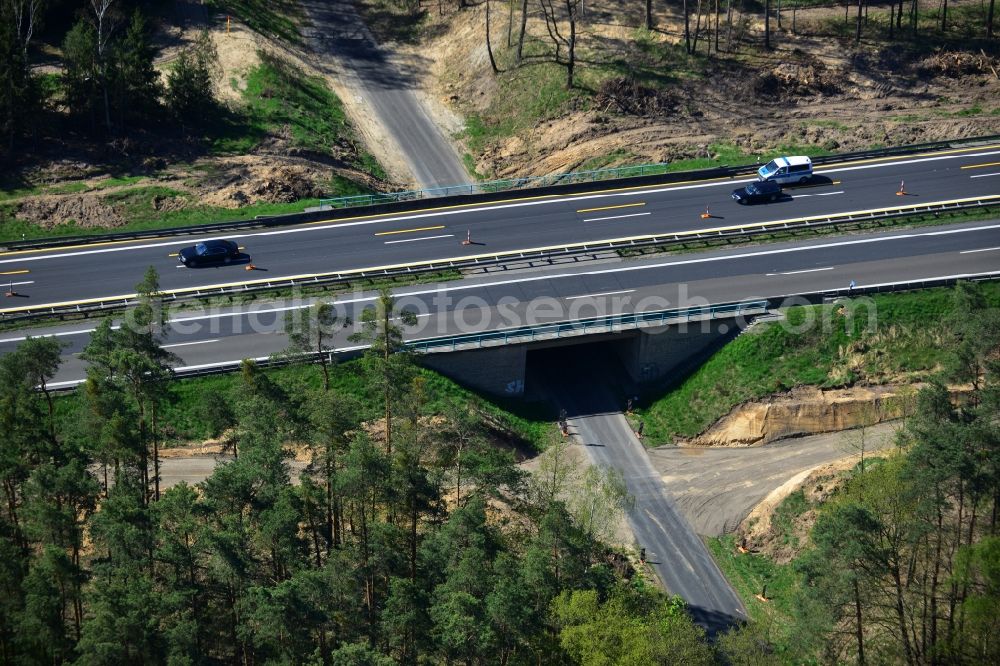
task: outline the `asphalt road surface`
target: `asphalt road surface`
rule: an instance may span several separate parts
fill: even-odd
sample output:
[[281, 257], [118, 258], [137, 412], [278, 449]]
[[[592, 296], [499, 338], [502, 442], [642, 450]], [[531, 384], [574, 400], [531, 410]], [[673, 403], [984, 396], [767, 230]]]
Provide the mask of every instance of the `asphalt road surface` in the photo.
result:
[[[771, 492], [799, 473], [858, 453], [852, 445], [859, 436], [859, 431], [852, 430], [783, 440], [758, 447], [661, 447], [649, 450], [648, 455], [677, 507], [698, 534], [705, 536], [718, 536], [733, 531], [746, 516]], [[888, 423], [869, 427], [865, 434], [867, 451], [875, 451], [891, 446], [898, 424]]]
[[[449, 283], [408, 287], [396, 291], [397, 304], [417, 312], [417, 325], [403, 331], [408, 340], [470, 333], [615, 313], [648, 311], [747, 300], [845, 288], [853, 279], [859, 288], [878, 284], [1000, 272], [1000, 222], [993, 221], [891, 232], [881, 232], [629, 261], [595, 262], [483, 276]], [[186, 368], [266, 357], [287, 347], [283, 323], [287, 312], [301, 312], [311, 301], [293, 301], [181, 312], [171, 318], [164, 342]], [[55, 382], [74, 382], [84, 377], [84, 365], [79, 356], [95, 323], [83, 322], [67, 326], [0, 332], [0, 354], [11, 351], [28, 335], [56, 335], [66, 344], [65, 361]], [[332, 301], [341, 315], [358, 322], [361, 310], [372, 305], [374, 293], [343, 294]], [[338, 348], [357, 346], [346, 338], [354, 330], [348, 327], [334, 341]]]
[[717, 566], [711, 554], [666, 491], [658, 473], [620, 411], [619, 401], [607, 387], [606, 365], [600, 363], [584, 366], [568, 355], [561, 361], [558, 352], [549, 358], [545, 373], [548, 393], [568, 415], [570, 434], [580, 440], [594, 464], [619, 470], [635, 503], [626, 517], [639, 547], [645, 548], [646, 558], [669, 593], [679, 595], [687, 602], [694, 621], [714, 634], [748, 618], [741, 601]]
[[[704, 182], [553, 197], [521, 199], [395, 215], [356, 218], [261, 231], [249, 231], [223, 236], [237, 241], [260, 271], [246, 272], [241, 264], [191, 270], [180, 265], [175, 256], [179, 249], [196, 241], [199, 237], [143, 240], [0, 254], [0, 273], [14, 274], [21, 297], [0, 303], [0, 313], [16, 308], [132, 294], [148, 265], [158, 269], [163, 290], [230, 284], [252, 280], [375, 267], [579, 242], [604, 240], [671, 231], [683, 231], [889, 207], [1000, 193], [1000, 167], [999, 145], [960, 152], [829, 167], [820, 170], [812, 187], [790, 190], [787, 199], [768, 205], [739, 206], [728, 196], [736, 181]], [[901, 179], [906, 180], [907, 197], [895, 196]], [[708, 203], [715, 219], [699, 218]], [[471, 234], [474, 245], [461, 245], [467, 232]]]
[[322, 57], [317, 66], [334, 76], [350, 80], [349, 88], [358, 94], [364, 107], [379, 123], [390, 137], [421, 188], [429, 189], [467, 184], [470, 180], [454, 147], [430, 118], [424, 105], [414, 93], [412, 80], [394, 64], [376, 43], [349, 0], [300, 0], [312, 23], [302, 30], [312, 50]]

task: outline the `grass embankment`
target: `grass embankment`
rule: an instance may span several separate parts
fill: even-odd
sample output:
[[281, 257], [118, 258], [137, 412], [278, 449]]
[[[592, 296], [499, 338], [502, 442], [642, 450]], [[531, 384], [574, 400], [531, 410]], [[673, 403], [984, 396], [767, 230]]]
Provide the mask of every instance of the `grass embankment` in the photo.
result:
[[[305, 208], [319, 204], [319, 198], [307, 198], [288, 203], [257, 203], [236, 209], [200, 204], [199, 196], [219, 175], [217, 166], [209, 162], [194, 165], [187, 170], [196, 173], [179, 185], [169, 169], [161, 173], [128, 174], [100, 180], [80, 181], [45, 187], [26, 188], [15, 182], [0, 191], [0, 241], [30, 238], [87, 235], [115, 232], [187, 226], [301, 212]], [[242, 107], [230, 111], [220, 111], [220, 118], [205, 131], [213, 152], [219, 155], [250, 152], [270, 136], [289, 136], [291, 146], [324, 155], [337, 155], [358, 171], [385, 181], [385, 171], [370, 154], [359, 148], [353, 129], [347, 121], [341, 102], [322, 78], [309, 76], [289, 62], [261, 51], [260, 63], [248, 72]], [[96, 194], [101, 204], [113, 209], [127, 223], [112, 229], [99, 226], [81, 226], [73, 221], [53, 227], [42, 227], [30, 221], [15, 218], [17, 203], [14, 199], [28, 195]], [[335, 173], [327, 181], [317, 184], [327, 198], [369, 193], [371, 188]], [[111, 188], [123, 188], [113, 192], [101, 193]], [[162, 185], [163, 180], [172, 181], [170, 186]]]
[[[953, 311], [953, 294], [951, 289], [935, 289], [906, 293], [877, 295], [851, 302], [849, 319], [837, 313], [839, 305], [807, 306], [788, 308], [786, 321], [763, 324], [744, 333], [719, 351], [680, 385], [639, 411], [645, 422], [646, 442], [650, 447], [670, 442], [676, 437], [691, 437], [699, 434], [737, 405], [805, 384], [830, 388], [847, 386], [856, 382], [879, 383], [894, 380], [911, 380], [925, 378], [945, 360], [947, 352], [940, 343], [948, 335], [944, 321]], [[992, 306], [1000, 306], [1000, 283], [987, 283], [982, 288]]]
[[[543, 449], [551, 432], [551, 417], [541, 405], [511, 401], [501, 401], [481, 396], [430, 370], [420, 369], [419, 376], [423, 379], [425, 400], [420, 411], [427, 416], [447, 413], [455, 408], [470, 407], [494, 430], [516, 445], [537, 450]], [[241, 381], [240, 373], [177, 380], [171, 383], [172, 399], [164, 408], [161, 417], [169, 445], [180, 445], [203, 441], [213, 436], [216, 403], [207, 396], [229, 397]], [[331, 389], [357, 397], [360, 401], [365, 419], [375, 420], [382, 414], [380, 398], [367, 393], [359, 361], [349, 361], [331, 368]], [[322, 384], [320, 366], [292, 366], [261, 370], [289, 395], [305, 397], [310, 391], [318, 390]], [[74, 394], [59, 398], [59, 413], [65, 418], [80, 413], [75, 407], [80, 397]]]

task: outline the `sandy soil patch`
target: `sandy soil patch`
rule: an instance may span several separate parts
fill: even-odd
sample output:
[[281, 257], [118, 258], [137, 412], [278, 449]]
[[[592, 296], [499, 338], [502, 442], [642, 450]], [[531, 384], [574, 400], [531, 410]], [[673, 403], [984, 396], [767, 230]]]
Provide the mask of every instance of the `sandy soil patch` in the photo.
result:
[[[776, 48], [771, 52], [757, 51], [744, 43], [736, 61], [714, 57], [706, 61], [703, 78], [680, 78], [667, 89], [678, 104], [654, 109], [631, 109], [594, 102], [592, 108], [569, 111], [563, 116], [490, 143], [475, 159], [478, 171], [501, 177], [536, 175], [575, 170], [589, 160], [621, 155], [608, 166], [704, 157], [715, 142], [733, 143], [749, 154], [782, 144], [809, 145], [840, 152], [867, 149], [876, 144], [897, 145], [1000, 133], [1000, 115], [992, 113], [1000, 94], [997, 59], [975, 54], [939, 53], [914, 62], [903, 62], [893, 48], [846, 45], [833, 38], [809, 36], [815, 22], [825, 17], [843, 15], [837, 7], [797, 12], [798, 35], [790, 34], [791, 12], [784, 11], [785, 31], [775, 31]], [[499, 89], [489, 66], [483, 37], [484, 9], [482, 5], [439, 17], [433, 10], [426, 20], [425, 39], [417, 44], [395, 45], [401, 52], [419, 57], [424, 66], [413, 70], [428, 94], [462, 113], [489, 110]], [[588, 43], [614, 44], [634, 40], [641, 17], [613, 0], [588, 1], [587, 16], [579, 25], [583, 57], [608, 57], [608, 53], [588, 51]], [[682, 40], [682, 17], [671, 7], [656, 8], [657, 40], [676, 45]], [[498, 51], [506, 47], [508, 14], [500, 9], [493, 13], [493, 43]], [[527, 33], [546, 39], [546, 28], [540, 16], [530, 16]], [[745, 14], [750, 32], [763, 30], [756, 16]], [[519, 19], [515, 11], [513, 37], [516, 43]], [[978, 105], [983, 112], [960, 116]]]

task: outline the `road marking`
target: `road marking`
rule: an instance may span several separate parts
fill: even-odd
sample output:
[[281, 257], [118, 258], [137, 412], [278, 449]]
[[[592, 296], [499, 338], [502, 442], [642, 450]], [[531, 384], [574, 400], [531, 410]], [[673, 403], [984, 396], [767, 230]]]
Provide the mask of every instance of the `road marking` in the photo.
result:
[[960, 169], [964, 170], [996, 166], [1000, 166], [1000, 162], [991, 162], [987, 163], [961, 166]]
[[623, 204], [608, 206], [581, 209], [579, 209], [575, 212], [580, 213], [596, 212], [598, 211], [634, 207], [641, 207], [646, 205], [645, 202], [639, 202], [635, 203]]
[[586, 298], [593, 298], [612, 295], [631, 293], [637, 290], [634, 289], [630, 289], [626, 290], [615, 291], [581, 295], [564, 297], [565, 300], [570, 300]]
[[[543, 246], [485, 254], [441, 258], [405, 263], [347, 269], [334, 273], [313, 273], [278, 276], [263, 279], [195, 286], [163, 291], [165, 295], [189, 293], [207, 289], [216, 289], [230, 287], [242, 287], [273, 282], [278, 279], [289, 280], [299, 280], [331, 275], [355, 275], [367, 272], [417, 267], [461, 259], [492, 258], [500, 256], [516, 256], [532, 252], [543, 252], [555, 249], [561, 250], [600, 243], [641, 241], [656, 237], [653, 235], [641, 235], [552, 246]], [[764, 229], [793, 222], [804, 222], [828, 219], [822, 215], [730, 226], [706, 228], [675, 232], [668, 235], [678, 237], [731, 230]], [[0, 314], [28, 311], [42, 308], [79, 305], [109, 301], [135, 298], [138, 294], [130, 293], [69, 301], [54, 302], [6, 309], [0, 308]], [[988, 195], [980, 197], [930, 202], [913, 205], [845, 212], [840, 215], [857, 215], [891, 211], [895, 212], [935, 205], [944, 205], [972, 200], [983, 201], [1000, 201], [1000, 195]], [[939, 232], [932, 232], [928, 235], [954, 233], [950, 230]]]
[[178, 257], [179, 255], [179, 253], [171, 253], [166, 256], [170, 257]]
[[1000, 172], [993, 172], [995, 173], [991, 173], [975, 175], [970, 176], [971, 179], [979, 178], [996, 176], [1000, 176]]
[[210, 340], [206, 340], [172, 344], [162, 345], [163, 349], [178, 347], [195, 345], [206, 344], [210, 343], [219, 342], [219, 339], [212, 339]]
[[773, 273], [768, 273], [764, 275], [768, 276], [783, 276], [825, 271], [832, 270], [836, 267], [823, 267], [825, 268], [807, 269], [792, 271]]
[[34, 284], [34, 281], [21, 281], [17, 282], [0, 282], [0, 286], [8, 286], [10, 287], [24, 285]]
[[820, 193], [812, 194], [792, 195], [793, 200], [794, 199], [807, 197], [822, 196], [828, 196], [842, 194], [846, 191], [833, 191], [835, 192]]
[[[725, 177], [711, 180], [683, 181], [652, 189], [645, 185], [626, 188], [619, 188], [593, 193], [539, 197], [507, 200], [519, 203], [507, 203], [501, 202], [497, 205], [467, 204], [430, 210], [430, 212], [385, 218], [377, 215], [362, 216], [337, 220], [324, 220], [280, 230], [222, 236], [216, 238], [229, 240], [325, 230], [336, 227], [377, 224], [470, 212], [485, 212], [514, 207], [531, 206], [608, 197], [633, 196], [683, 190], [756, 182], [756, 178], [737, 179]], [[1000, 154], [1000, 150], [970, 155], [955, 155], [951, 154], [1000, 146], [995, 145], [916, 155], [934, 155], [927, 158], [832, 169], [827, 164], [821, 172], [845, 171], [903, 165], [914, 163]], [[177, 237], [169, 237], [174, 239], [169, 242], [75, 252], [22, 258], [28, 260], [51, 259], [90, 254], [177, 245]], [[55, 248], [1, 252], [0, 257], [36, 252], [50, 251]], [[92, 247], [133, 241], [110, 241], [99, 243], [59, 248], [59, 251], [81, 247]], [[870, 160], [842, 163], [856, 164], [897, 158], [874, 158]], [[325, 227], [313, 227], [308, 225], [328, 223]], [[0, 259], [0, 264], [16, 261]], [[687, 186], [683, 183], [696, 183]], [[156, 237], [148, 240], [168, 237]]]
[[418, 228], [377, 232], [373, 235], [378, 236], [391, 235], [409, 233], [425, 231], [436, 230], [445, 228], [444, 224], [435, 226], [423, 227]]
[[642, 213], [638, 213], [604, 217], [583, 219], [583, 222], [588, 222], [609, 220], [616, 219], [628, 218], [640, 216], [647, 216], [652, 214], [649, 212], [644, 212]]
[[1000, 247], [992, 247], [990, 248], [986, 248], [961, 251], [960, 254], [967, 254], [985, 252], [996, 251], [1000, 251]]
[[[394, 292], [395, 298], [417, 297], [430, 294], [488, 288], [514, 284], [611, 274], [731, 260], [855, 245], [923, 237], [1000, 229], [1000, 223], [985, 226], [916, 233], [908, 233], [803, 246], [712, 257], [703, 257], [695, 259], [663, 262], [578, 272], [538, 275], [486, 282], [481, 282], [407, 291]], [[259, 308], [249, 311], [235, 311], [171, 318], [166, 324], [186, 323], [195, 321], [265, 315], [313, 307], [314, 302], [299, 305]], [[331, 305], [347, 305], [378, 300], [378, 295], [332, 300]], [[33, 337], [62, 337], [92, 333], [95, 328], [50, 333]], [[0, 339], [0, 344], [25, 341], [28, 336]], [[952, 278], [968, 277], [967, 273], [943, 277]], [[113, 325], [111, 330], [117, 330], [121, 326]]]
[[[848, 166], [840, 167], [836, 165], [822, 165], [819, 170], [814, 170], [814, 173], [829, 173], [858, 170], [864, 170], [889, 166], [899, 166], [934, 161], [954, 159], [960, 159], [964, 157], [974, 157], [998, 155], [1000, 152], [995, 150], [969, 155], [962, 155], [925, 153], [924, 155], [939, 155], [937, 156], [920, 158], [918, 153], [918, 159], [909, 159], [896, 162], [886, 163], [864, 164], [864, 162], [874, 162], [878, 160], [867, 160], [856, 162], [848, 162], [842, 163], [848, 165], [855, 165], [862, 164], [859, 166]], [[990, 149], [997, 146], [989, 146]], [[837, 168], [828, 168], [832, 166]]]
[[0, 272], [0, 275], [13, 275], [26, 274], [31, 272], [27, 269], [21, 269], [19, 270], [13, 270]]
[[427, 240], [454, 237], [454, 234], [445, 234], [442, 235], [404, 239], [389, 241], [384, 241], [384, 244], [406, 243]]

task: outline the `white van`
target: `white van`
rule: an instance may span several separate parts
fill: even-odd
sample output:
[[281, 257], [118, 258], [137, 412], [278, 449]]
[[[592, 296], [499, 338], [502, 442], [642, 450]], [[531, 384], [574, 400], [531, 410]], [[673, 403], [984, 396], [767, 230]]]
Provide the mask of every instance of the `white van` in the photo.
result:
[[758, 178], [763, 181], [773, 181], [780, 184], [805, 183], [811, 178], [813, 171], [811, 159], [807, 156], [792, 156], [790, 157], [779, 157], [769, 162], [758, 170]]

